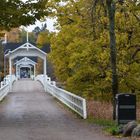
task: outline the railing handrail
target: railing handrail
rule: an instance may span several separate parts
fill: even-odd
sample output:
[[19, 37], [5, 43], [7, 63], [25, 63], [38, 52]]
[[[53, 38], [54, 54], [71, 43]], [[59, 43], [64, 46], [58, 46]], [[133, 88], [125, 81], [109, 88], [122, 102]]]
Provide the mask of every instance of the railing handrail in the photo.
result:
[[66, 93], [67, 94], [75, 97], [81, 100], [85, 99], [81, 97], [70, 92], [61, 88], [56, 87], [57, 89], [61, 91]]
[[[4, 97], [10, 92], [10, 81], [12, 85], [14, 81], [16, 80], [16, 78], [15, 75], [7, 75], [6, 77], [4, 77], [3, 81], [0, 82], [0, 101], [3, 100]], [[11, 78], [12, 77], [12, 78]], [[11, 79], [12, 79], [12, 80]], [[10, 80], [11, 80], [11, 81]]]
[[0, 88], [0, 90], [2, 90], [6, 87], [10, 85], [8, 84], [6, 84], [4, 85]]
[[[83, 98], [70, 92], [56, 86], [56, 85], [55, 81], [51, 81], [51, 78], [46, 75], [47, 76], [42, 75], [38, 75], [35, 79], [40, 81], [46, 89], [44, 90], [48, 90], [46, 91], [50, 93], [50, 94], [58, 99], [65, 104], [70, 108], [76, 112], [85, 119], [87, 118], [86, 104], [86, 100]], [[77, 101], [77, 102], [75, 101], [76, 99]], [[45, 80], [45, 84], [44, 82]]]

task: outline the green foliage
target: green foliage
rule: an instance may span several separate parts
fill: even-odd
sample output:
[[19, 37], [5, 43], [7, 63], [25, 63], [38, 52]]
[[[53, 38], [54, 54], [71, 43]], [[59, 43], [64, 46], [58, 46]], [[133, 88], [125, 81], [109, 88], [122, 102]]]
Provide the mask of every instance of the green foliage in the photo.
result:
[[[65, 84], [66, 88], [71, 91], [82, 96], [89, 97], [98, 97], [97, 94], [104, 97], [108, 95], [108, 98], [112, 99], [111, 92], [111, 83], [112, 75], [110, 63], [109, 33], [108, 32], [109, 23], [106, 10], [99, 2], [96, 7], [96, 14], [92, 14], [95, 9], [92, 9], [92, 0], [80, 0], [78, 1], [67, 1], [63, 6], [55, 1], [51, 1], [52, 8], [55, 8], [53, 15], [57, 16], [58, 25], [56, 25], [59, 30], [59, 32], [53, 35], [51, 39], [51, 43], [52, 51], [50, 57], [54, 66], [55, 73], [58, 79]], [[140, 23], [138, 19], [138, 16], [140, 12], [139, 5], [134, 2], [130, 1], [124, 2], [124, 5], [116, 4], [116, 16], [115, 14], [116, 22], [115, 30], [116, 34], [117, 58], [117, 69], [119, 81], [119, 92], [139, 92], [140, 88], [140, 71], [139, 73], [140, 65], [140, 56], [139, 52], [140, 44], [139, 40], [140, 36]]]
[[117, 125], [115, 121], [110, 120], [96, 119], [92, 118], [94, 117], [89, 117], [88, 120], [89, 123], [92, 124], [96, 124], [104, 128], [103, 129], [103, 130], [108, 133], [112, 135], [119, 135], [120, 128], [121, 127]]
[[115, 126], [105, 128], [105, 131], [112, 135], [119, 135], [119, 127], [117, 125], [113, 125]]
[[107, 127], [111, 127], [109, 128], [114, 127], [117, 125], [115, 121], [111, 120], [97, 119], [96, 119], [92, 117], [88, 117], [87, 121], [90, 123], [98, 124], [100, 126]]
[[50, 44], [50, 39], [52, 35], [50, 35], [52, 34], [48, 32], [50, 31], [45, 30], [47, 31], [40, 32], [37, 37], [37, 41], [36, 42], [39, 48], [40, 48], [44, 45], [46, 44]]
[[47, 10], [45, 10], [45, 7], [47, 0], [38, 0], [35, 2], [32, 1], [34, 0], [29, 0], [25, 2], [24, 2], [21, 0], [1, 0], [0, 3], [0, 11], [1, 15], [0, 20], [0, 30], [9, 30], [10, 28], [19, 27], [21, 25], [27, 25], [32, 24], [37, 20], [41, 19], [44, 15], [47, 15]]

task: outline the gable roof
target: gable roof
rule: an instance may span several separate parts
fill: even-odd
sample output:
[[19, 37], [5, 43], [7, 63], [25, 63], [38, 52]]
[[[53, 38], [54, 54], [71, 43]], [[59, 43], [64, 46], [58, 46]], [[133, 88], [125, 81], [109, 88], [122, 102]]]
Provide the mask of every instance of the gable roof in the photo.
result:
[[36, 62], [32, 60], [27, 57], [25, 57], [21, 59], [14, 64], [16, 65], [17, 63], [17, 65], [21, 63], [22, 65], [22, 61], [24, 63], [25, 62], [29, 62], [27, 63], [35, 65], [36, 63]]
[[[4, 45], [4, 52], [7, 50], [11, 50], [12, 51], [16, 49], [25, 44], [26, 43], [7, 43], [5, 44]], [[43, 52], [48, 53], [50, 52], [50, 44], [45, 44], [45, 46], [44, 44], [42, 48], [40, 48]], [[37, 45], [34, 43], [28, 43], [34, 46], [35, 46]], [[38, 47], [36, 47], [36, 48], [37, 48]]]
[[7, 52], [7, 50], [3, 51], [6, 52], [5, 55], [5, 57], [12, 57], [10, 58], [15, 60], [19, 57], [24, 57], [22, 56], [26, 57], [24, 56], [29, 57], [39, 57], [44, 60], [45, 58], [46, 60], [46, 54], [48, 54], [37, 47], [28, 42], [27, 42], [18, 47], [13, 49], [13, 50], [10, 49], [9, 51], [9, 48]]

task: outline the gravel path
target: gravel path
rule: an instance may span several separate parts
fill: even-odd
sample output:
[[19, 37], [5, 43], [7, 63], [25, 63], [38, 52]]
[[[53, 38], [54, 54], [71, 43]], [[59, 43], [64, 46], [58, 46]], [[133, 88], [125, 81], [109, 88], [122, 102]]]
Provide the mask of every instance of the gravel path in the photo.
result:
[[43, 88], [39, 82], [29, 80], [25, 79], [27, 80], [21, 80], [15, 83], [13, 88], [13, 92], [8, 95], [5, 99], [0, 105], [0, 140], [118, 140], [115, 138], [109, 137], [102, 134], [99, 128], [99, 127], [91, 125], [80, 119], [79, 119], [73, 114], [67, 110], [63, 108], [63, 106], [54, 99], [53, 98], [53, 97], [48, 94], [44, 92]]

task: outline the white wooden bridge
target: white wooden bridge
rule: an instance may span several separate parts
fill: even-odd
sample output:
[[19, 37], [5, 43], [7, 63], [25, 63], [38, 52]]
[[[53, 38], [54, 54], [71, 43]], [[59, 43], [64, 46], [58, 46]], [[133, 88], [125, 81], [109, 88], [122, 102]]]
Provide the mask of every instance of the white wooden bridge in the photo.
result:
[[[81, 97], [78, 96], [63, 89], [57, 87], [55, 81], [51, 81], [51, 78], [47, 76], [47, 70], [46, 72], [47, 62], [46, 57], [47, 59], [47, 54], [35, 46], [31, 44], [27, 41], [28, 42], [24, 44], [12, 51], [9, 51], [6, 55], [5, 53], [5, 57], [9, 59], [9, 75], [7, 75], [1, 83], [0, 92], [0, 97], [1, 101], [9, 92], [12, 92], [13, 83], [21, 78], [21, 68], [29, 68], [30, 72], [29, 73], [29, 77], [34, 80], [39, 81], [40, 81], [43, 86], [46, 93], [47, 95], [48, 93], [50, 94], [66, 105], [71, 109], [77, 113], [85, 119], [87, 118], [86, 105], [86, 100]], [[43, 61], [44, 66], [44, 70], [43, 74], [37, 75], [36, 74], [36, 62], [35, 62], [27, 57], [38, 57], [42, 59]], [[13, 60], [18, 57], [23, 57], [15, 63], [13, 63]], [[15, 72], [13, 72], [13, 67], [15, 67]], [[32, 71], [32, 67], [33, 69], [33, 74]]]
[[[2, 101], [0, 104], [0, 140], [116, 140], [116, 138], [111, 138], [102, 134], [98, 126], [93, 126], [82, 120], [88, 118], [87, 117], [86, 104], [85, 99], [67, 91], [56, 86], [56, 82], [51, 80], [51, 78], [47, 76], [46, 65], [47, 67], [47, 54], [28, 42], [12, 51], [9, 51], [5, 56], [9, 61], [9, 75], [5, 76], [3, 81], [0, 84], [0, 101]], [[36, 62], [35, 62], [28, 58], [30, 56], [39, 57], [43, 60], [44, 66], [44, 70], [42, 74], [36, 76]], [[21, 75], [22, 71], [22, 68], [28, 68], [29, 72], [28, 71], [29, 76], [23, 79]], [[81, 119], [71, 112], [63, 105], [64, 103], [67, 106], [74, 111], [84, 119]], [[23, 58], [14, 63], [13, 62], [14, 59], [19, 56]], [[62, 102], [63, 104], [61, 104], [59, 103]]]

